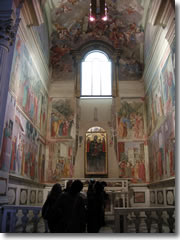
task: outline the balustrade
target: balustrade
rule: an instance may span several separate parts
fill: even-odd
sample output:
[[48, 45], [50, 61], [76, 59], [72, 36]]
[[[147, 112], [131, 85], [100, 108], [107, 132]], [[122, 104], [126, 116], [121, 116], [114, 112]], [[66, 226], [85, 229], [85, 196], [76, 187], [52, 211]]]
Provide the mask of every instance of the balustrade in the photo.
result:
[[[116, 233], [166, 233], [175, 233], [175, 217], [174, 215], [175, 207], [169, 207], [165, 208], [157, 207], [151, 208], [114, 208], [115, 220], [114, 225]], [[5, 233], [21, 233], [19, 232], [28, 233], [35, 233], [39, 232], [44, 233], [50, 232], [48, 230], [47, 222], [41, 218], [41, 207], [31, 206], [19, 206], [5, 205], [0, 208], [0, 214], [1, 232]]]
[[118, 233], [129, 233], [133, 232], [140, 233], [149, 233], [153, 232], [156, 233], [174, 233], [175, 231], [175, 217], [174, 215], [175, 207], [165, 207], [167, 208], [161, 207], [150, 207], [148, 208], [114, 208], [115, 220], [115, 232]]
[[48, 232], [48, 227], [46, 222], [42, 219], [41, 214], [41, 207], [31, 206], [20, 206], [5, 205], [0, 208], [1, 213], [1, 232], [5, 233], [10, 233], [21, 232], [25, 233], [30, 232], [34, 233], [41, 232]]

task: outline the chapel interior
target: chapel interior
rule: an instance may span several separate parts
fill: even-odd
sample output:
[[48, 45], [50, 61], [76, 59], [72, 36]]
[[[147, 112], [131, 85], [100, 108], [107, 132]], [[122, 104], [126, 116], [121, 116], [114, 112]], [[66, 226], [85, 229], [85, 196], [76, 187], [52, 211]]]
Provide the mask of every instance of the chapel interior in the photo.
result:
[[109, 196], [105, 212], [106, 220], [112, 224], [112, 232], [128, 232], [134, 229], [135, 232], [175, 232], [175, 44], [175, 0], [7, 0], [1, 0], [0, 7], [0, 193], [0, 232], [32, 232], [47, 232], [41, 217], [41, 208], [54, 183], [60, 183], [64, 188], [69, 179], [80, 179], [84, 186], [83, 191], [86, 192], [90, 179], [105, 181], [107, 185], [105, 189]]

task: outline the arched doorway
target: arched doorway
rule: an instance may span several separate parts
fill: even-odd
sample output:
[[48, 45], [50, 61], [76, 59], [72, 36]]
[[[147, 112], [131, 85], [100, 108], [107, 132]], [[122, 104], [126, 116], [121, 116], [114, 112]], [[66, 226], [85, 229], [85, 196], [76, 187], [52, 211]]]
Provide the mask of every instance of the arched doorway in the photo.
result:
[[107, 135], [106, 131], [102, 128], [97, 126], [93, 127], [92, 127], [86, 132], [85, 145], [85, 175], [86, 177], [99, 176], [103, 176], [107, 177]]

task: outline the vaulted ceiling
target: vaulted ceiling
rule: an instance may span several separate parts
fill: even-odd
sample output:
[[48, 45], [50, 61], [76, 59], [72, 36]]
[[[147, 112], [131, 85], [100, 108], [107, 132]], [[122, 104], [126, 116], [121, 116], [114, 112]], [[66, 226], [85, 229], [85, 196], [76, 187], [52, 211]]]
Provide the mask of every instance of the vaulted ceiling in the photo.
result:
[[99, 20], [95, 22], [89, 22], [89, 14], [90, 0], [46, 0], [44, 3], [44, 9], [45, 9], [48, 22], [49, 31], [51, 46], [50, 51], [50, 62], [53, 67], [54, 72], [64, 72], [69, 73], [73, 71], [72, 57], [69, 54], [71, 50], [76, 49], [85, 43], [91, 40], [100, 40], [108, 43], [115, 48], [120, 50], [122, 54], [119, 61], [121, 70], [120, 75], [123, 80], [136, 80], [141, 78], [143, 69], [143, 56], [144, 30], [145, 16], [147, 12], [147, 4], [148, 0], [106, 0], [108, 11], [108, 21]]

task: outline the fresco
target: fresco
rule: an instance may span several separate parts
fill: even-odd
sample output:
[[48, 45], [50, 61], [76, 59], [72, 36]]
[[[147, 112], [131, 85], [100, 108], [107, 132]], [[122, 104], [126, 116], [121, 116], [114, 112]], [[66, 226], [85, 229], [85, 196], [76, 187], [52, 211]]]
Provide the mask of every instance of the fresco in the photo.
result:
[[10, 161], [10, 171], [19, 175], [24, 176], [33, 180], [38, 179], [38, 139], [39, 135], [37, 131], [31, 123], [27, 120], [24, 117], [18, 109], [16, 109], [14, 128], [12, 139], [12, 149]]
[[168, 115], [164, 123], [163, 128], [164, 126], [165, 146], [165, 175], [166, 177], [170, 177], [175, 175], [175, 118], [174, 113], [169, 115]]
[[150, 179], [151, 181], [155, 181], [168, 178], [169, 177], [171, 177], [175, 175], [175, 138], [174, 121], [174, 117], [171, 113], [166, 119], [159, 129], [150, 137], [149, 142], [149, 151], [150, 173]]
[[157, 72], [156, 73], [152, 81], [148, 90], [145, 98], [147, 118], [148, 136], [150, 136], [155, 128], [159, 126], [163, 121], [163, 120], [168, 114], [168, 113], [172, 112], [175, 107], [175, 83], [174, 70], [172, 62], [172, 58], [170, 54], [167, 60], [162, 69], [160, 76], [159, 76]]
[[171, 109], [175, 107], [175, 82], [174, 69], [172, 61], [172, 57], [171, 54], [170, 54], [167, 60], [162, 69], [161, 73], [162, 89], [163, 93], [164, 107], [165, 115], [166, 115], [173, 110]]
[[144, 142], [118, 142], [118, 152], [119, 172], [119, 177], [124, 178], [131, 178], [131, 181], [134, 182], [144, 182], [146, 181], [145, 170], [144, 148]]
[[11, 91], [17, 96], [17, 103], [37, 127], [38, 127], [42, 130], [42, 134], [45, 134], [47, 118], [46, 114], [47, 112], [47, 94], [43, 86], [34, 64], [25, 46], [24, 42], [22, 42], [19, 36], [17, 36], [15, 49], [11, 74], [10, 87]]
[[14, 124], [15, 120], [15, 108], [16, 102], [14, 98], [8, 93], [7, 104], [5, 116], [4, 126], [2, 142], [0, 157], [0, 170], [2, 170], [8, 172], [9, 172], [10, 166], [10, 158], [12, 149], [12, 145], [11, 145], [13, 137]]
[[120, 139], [143, 139], [144, 137], [144, 105], [143, 101], [129, 100], [124, 100], [121, 102], [121, 106], [117, 114], [117, 137]]
[[154, 78], [149, 88], [145, 98], [147, 119], [147, 130], [148, 136], [150, 136], [152, 132], [163, 119], [164, 117], [164, 104], [162, 91], [162, 87], [161, 82], [157, 73], [156, 73]]
[[45, 144], [42, 142], [39, 143], [38, 159], [38, 176], [39, 182], [42, 182], [42, 184], [45, 180]]
[[[32, 26], [33, 30], [35, 31], [38, 42], [45, 57], [46, 62], [48, 65], [49, 61], [49, 44], [48, 39], [49, 41], [48, 31], [46, 23], [42, 23], [41, 25], [37, 26]], [[44, 19], [46, 22], [46, 19], [44, 15]]]
[[123, 58], [125, 59], [120, 59], [119, 64], [119, 80], [137, 80], [141, 78], [143, 72], [143, 68], [142, 64], [141, 64], [136, 60], [129, 58]]
[[56, 73], [57, 68], [61, 72], [71, 72], [75, 70], [72, 67], [72, 59], [70, 55], [70, 51], [91, 40], [101, 40], [113, 45], [113, 47], [123, 50], [122, 52], [120, 66], [120, 78], [124, 78], [129, 70], [130, 71], [128, 77], [133, 80], [139, 78], [142, 74], [142, 66], [140, 63], [140, 54], [139, 56], [140, 43], [144, 43], [144, 31], [140, 23], [143, 13], [143, 8], [138, 0], [114, 1], [106, 1], [108, 10], [108, 21], [105, 22], [100, 20], [93, 22], [89, 22], [89, 12], [90, 0], [84, 1], [80, 0], [76, 1], [57, 1], [53, 0], [51, 8], [51, 16], [47, 15], [52, 19], [52, 28], [51, 41], [52, 43], [50, 55], [50, 61]]
[[150, 181], [154, 182], [152, 181], [162, 180], [164, 176], [165, 165], [164, 156], [164, 133], [162, 125], [153, 135], [149, 140], [149, 154], [150, 172]]
[[50, 134], [52, 138], [70, 138], [75, 137], [75, 126], [74, 122], [75, 117], [74, 110], [75, 106], [74, 101], [73, 99], [57, 99], [53, 98], [55, 99], [51, 99], [51, 103], [52, 107], [51, 112], [51, 121], [50, 126], [51, 124], [51, 132]]
[[49, 158], [46, 170], [46, 181], [49, 182], [54, 182], [58, 181], [62, 178], [69, 178], [73, 177], [74, 169], [74, 146], [72, 142], [68, 142], [62, 141], [64, 142], [55, 142], [49, 143], [49, 147], [48, 145], [49, 151]]
[[32, 123], [27, 120], [17, 106], [14, 97], [10, 94], [8, 94], [8, 97], [6, 113], [3, 139], [1, 152], [0, 155], [0, 170], [1, 170], [15, 174], [18, 176], [23, 176], [26, 178], [42, 182], [44, 182], [45, 158], [45, 144], [40, 141], [41, 138], [36, 128], [32, 124]]

